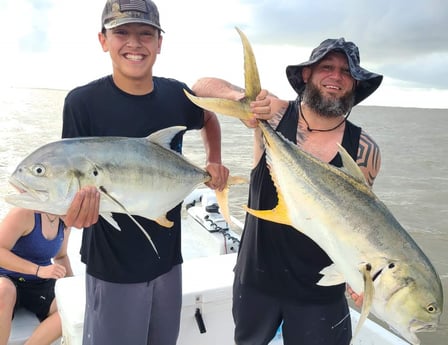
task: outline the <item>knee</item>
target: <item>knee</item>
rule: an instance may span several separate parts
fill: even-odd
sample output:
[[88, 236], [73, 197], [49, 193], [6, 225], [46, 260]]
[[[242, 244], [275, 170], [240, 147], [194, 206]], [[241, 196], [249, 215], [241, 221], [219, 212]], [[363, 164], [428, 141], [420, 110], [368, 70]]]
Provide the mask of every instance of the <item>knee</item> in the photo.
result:
[[16, 302], [16, 288], [15, 286], [9, 279], [5, 278], [0, 278], [0, 309], [3, 310], [8, 307], [12, 309], [14, 306]]

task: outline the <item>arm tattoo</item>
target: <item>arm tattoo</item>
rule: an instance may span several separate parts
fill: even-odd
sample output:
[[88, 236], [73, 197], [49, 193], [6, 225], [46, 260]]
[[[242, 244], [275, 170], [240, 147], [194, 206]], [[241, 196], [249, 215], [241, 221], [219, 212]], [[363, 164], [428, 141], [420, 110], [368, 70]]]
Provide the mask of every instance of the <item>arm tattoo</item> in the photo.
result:
[[365, 174], [369, 185], [372, 186], [375, 179], [380, 169], [381, 161], [381, 157], [379, 148], [375, 141], [363, 131], [362, 132], [360, 138], [359, 147], [358, 151], [357, 164], [366, 172]]

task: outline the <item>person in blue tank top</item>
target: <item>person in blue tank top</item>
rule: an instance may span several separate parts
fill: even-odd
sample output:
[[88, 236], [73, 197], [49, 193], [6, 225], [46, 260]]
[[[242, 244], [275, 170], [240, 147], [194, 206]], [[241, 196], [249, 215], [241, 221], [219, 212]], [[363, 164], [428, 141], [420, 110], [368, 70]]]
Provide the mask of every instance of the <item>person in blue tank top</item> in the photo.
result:
[[70, 230], [66, 228], [60, 217], [44, 213], [35, 213], [34, 211], [20, 208], [12, 208], [0, 224], [0, 345], [6, 345], [11, 332], [11, 324], [15, 310], [20, 307], [25, 308], [36, 314], [41, 322], [26, 343], [28, 345], [36, 344], [41, 345], [50, 344], [59, 338], [62, 333], [61, 323], [57, 309], [54, 290], [55, 281], [66, 276], [72, 276], [72, 272], [69, 258], [67, 254], [67, 248]]
[[[289, 226], [262, 220], [247, 213], [236, 265], [233, 294], [233, 315], [235, 323], [235, 344], [240, 345], [267, 345], [281, 326], [284, 345], [348, 345], [351, 339], [351, 327], [349, 311], [345, 293], [346, 289], [357, 305], [362, 304], [362, 296], [357, 295], [344, 284], [326, 287], [315, 285], [322, 276], [319, 271], [333, 263], [327, 254], [309, 238]], [[306, 151], [324, 161], [337, 166], [342, 166], [337, 144], [341, 144], [359, 165], [370, 187], [380, 169], [380, 153], [377, 144], [367, 133], [346, 119], [352, 108], [374, 92], [382, 82], [382, 76], [368, 71], [361, 67], [358, 48], [354, 43], [339, 39], [326, 39], [312, 51], [309, 61], [286, 67], [287, 78], [298, 95], [297, 99], [290, 101], [279, 100], [264, 89], [250, 106], [255, 118], [245, 123], [250, 127], [256, 127], [257, 119], [267, 120], [274, 129]], [[267, 167], [264, 144], [260, 129], [255, 128], [254, 165], [251, 175], [248, 208], [260, 210], [271, 209], [278, 203], [276, 191]], [[239, 100], [244, 97], [244, 90], [222, 79], [202, 78], [192, 87], [195, 92], [205, 97], [218, 97]]]
[[[175, 345], [179, 334], [182, 294], [181, 265], [183, 261], [181, 250], [181, 204], [168, 212], [167, 217], [175, 224], [168, 229], [151, 220], [139, 216], [138, 221], [153, 240], [160, 257], [148, 245], [139, 228], [124, 213], [114, 213], [113, 217], [123, 231], [118, 231], [98, 215], [99, 203], [99, 193], [95, 187], [84, 187], [76, 196], [65, 218], [66, 225], [84, 228], [81, 249], [81, 259], [86, 265], [86, 303], [83, 333], [83, 344], [132, 345], [152, 344]], [[153, 75], [153, 67], [161, 50], [163, 38], [157, 6], [151, 0], [108, 0], [105, 4], [101, 20], [101, 30], [98, 34], [99, 42], [103, 51], [109, 53], [112, 64], [112, 74], [71, 90], [64, 102], [62, 138], [97, 136], [145, 137], [159, 130], [174, 126], [185, 126], [187, 130], [201, 130], [206, 153], [206, 170], [211, 174], [211, 181], [206, 184], [211, 188], [222, 190], [226, 185], [229, 170], [221, 163], [221, 136], [219, 123], [215, 114], [203, 110], [189, 101], [183, 90], [190, 90], [186, 84], [177, 80]], [[183, 132], [173, 139], [170, 147], [181, 154]], [[147, 203], [158, 203], [152, 196], [148, 194]]]

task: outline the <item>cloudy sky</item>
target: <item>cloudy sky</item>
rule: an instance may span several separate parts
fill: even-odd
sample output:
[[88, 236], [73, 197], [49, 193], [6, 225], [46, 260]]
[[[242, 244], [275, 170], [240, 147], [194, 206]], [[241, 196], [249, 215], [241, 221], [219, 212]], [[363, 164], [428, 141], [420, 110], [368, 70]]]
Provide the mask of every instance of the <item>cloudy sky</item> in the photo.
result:
[[[157, 61], [154, 74], [179, 79], [190, 85], [198, 78], [204, 76], [217, 76], [242, 86], [243, 79], [241, 43], [234, 26], [241, 28], [251, 41], [257, 60], [262, 86], [283, 98], [293, 98], [294, 94], [285, 76], [285, 67], [289, 64], [296, 64], [307, 60], [312, 49], [326, 38], [344, 37], [358, 44], [363, 67], [384, 75], [384, 80], [377, 92], [362, 103], [368, 105], [380, 105], [443, 108], [448, 108], [448, 2], [443, 0], [227, 0], [158, 0], [157, 4], [161, 15], [161, 24], [165, 31], [162, 51]], [[102, 52], [97, 39], [104, 0], [0, 0], [0, 28], [2, 33], [0, 75], [0, 86], [22, 86], [69, 89], [109, 73], [111, 65], [108, 55]]]

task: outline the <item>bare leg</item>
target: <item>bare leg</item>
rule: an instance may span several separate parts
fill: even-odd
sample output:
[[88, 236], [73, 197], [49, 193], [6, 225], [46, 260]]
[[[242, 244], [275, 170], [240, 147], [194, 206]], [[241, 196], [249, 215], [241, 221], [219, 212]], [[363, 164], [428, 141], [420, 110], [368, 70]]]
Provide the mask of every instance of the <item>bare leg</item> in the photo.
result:
[[42, 345], [47, 344], [49, 345], [58, 339], [62, 334], [62, 329], [60, 317], [58, 311], [57, 312], [56, 300], [54, 299], [51, 305], [48, 317], [43, 321], [39, 325], [24, 345]]
[[0, 281], [0, 345], [6, 345], [10, 336], [12, 319], [13, 310], [15, 305], [16, 299], [16, 289], [13, 283], [7, 278], [1, 276]]

